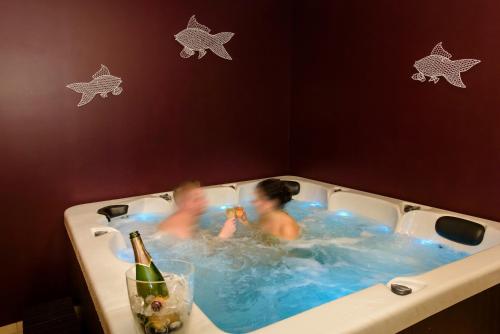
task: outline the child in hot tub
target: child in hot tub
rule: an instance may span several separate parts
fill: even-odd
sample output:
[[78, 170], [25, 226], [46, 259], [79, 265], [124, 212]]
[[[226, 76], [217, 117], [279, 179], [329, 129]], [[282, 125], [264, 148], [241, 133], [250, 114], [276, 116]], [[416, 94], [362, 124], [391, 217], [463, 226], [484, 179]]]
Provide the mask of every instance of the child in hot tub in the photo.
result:
[[284, 205], [292, 199], [292, 193], [284, 181], [277, 179], [266, 179], [257, 184], [255, 192], [256, 197], [253, 204], [259, 216], [258, 220], [256, 224], [251, 224], [248, 220], [245, 212], [243, 210], [240, 214], [236, 213], [237, 218], [245, 225], [249, 227], [254, 227], [266, 237], [273, 237], [282, 240], [296, 240], [300, 235], [301, 230], [295, 219], [286, 213], [283, 209]]
[[[166, 233], [180, 239], [188, 239], [193, 237], [198, 230], [198, 223], [199, 217], [206, 211], [207, 202], [199, 181], [189, 181], [183, 183], [175, 189], [173, 194], [174, 200], [178, 208], [176, 212], [167, 218], [158, 225], [158, 232], [162, 233]], [[235, 219], [229, 217], [223, 226], [219, 234], [219, 238], [227, 238], [233, 235], [236, 229], [235, 223]]]

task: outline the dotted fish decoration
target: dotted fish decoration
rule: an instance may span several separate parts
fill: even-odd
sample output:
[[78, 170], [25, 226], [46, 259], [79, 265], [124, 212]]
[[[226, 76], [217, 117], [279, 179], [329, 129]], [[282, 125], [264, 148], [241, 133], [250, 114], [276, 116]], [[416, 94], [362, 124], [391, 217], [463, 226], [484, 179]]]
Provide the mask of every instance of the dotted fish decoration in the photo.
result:
[[94, 79], [89, 82], [81, 82], [69, 84], [66, 87], [71, 89], [78, 93], [82, 93], [81, 99], [77, 106], [79, 107], [89, 103], [98, 93], [102, 98], [106, 98], [108, 93], [110, 92], [114, 95], [119, 95], [123, 91], [122, 87], [118, 87], [122, 82], [121, 78], [111, 75], [109, 70], [106, 66], [101, 64], [101, 68], [91, 77]]
[[218, 56], [224, 59], [233, 60], [223, 45], [226, 43], [235, 35], [231, 32], [222, 32], [212, 35], [209, 28], [197, 22], [194, 14], [190, 19], [186, 28], [175, 35], [174, 36], [175, 40], [181, 44], [184, 48], [180, 53], [181, 58], [188, 58], [192, 56], [198, 51], [198, 59], [200, 59], [206, 55], [208, 49]]
[[441, 42], [435, 46], [431, 52], [431, 54], [415, 62], [414, 65], [418, 72], [412, 75], [412, 80], [417, 80], [424, 83], [427, 77], [429, 77], [429, 82], [433, 82], [435, 85], [439, 80], [440, 76], [444, 77], [446, 81], [454, 86], [462, 88], [466, 88], [466, 87], [461, 78], [461, 73], [466, 71], [481, 62], [480, 60], [472, 59], [451, 60], [452, 56], [449, 52], [444, 49]]

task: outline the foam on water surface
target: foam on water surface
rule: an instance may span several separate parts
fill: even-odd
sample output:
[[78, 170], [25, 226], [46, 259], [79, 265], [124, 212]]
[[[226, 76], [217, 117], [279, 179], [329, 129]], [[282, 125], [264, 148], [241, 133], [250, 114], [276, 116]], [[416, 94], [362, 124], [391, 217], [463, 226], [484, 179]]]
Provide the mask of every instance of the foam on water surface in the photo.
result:
[[[210, 208], [200, 219], [200, 234], [192, 240], [174, 240], [169, 237], [155, 235], [157, 225], [164, 217], [145, 213], [112, 222], [112, 227], [117, 228], [127, 238], [130, 231], [139, 230], [147, 247], [154, 259], [182, 259], [195, 263], [195, 302], [218, 327], [229, 333], [246, 333], [378, 283], [384, 283], [397, 276], [415, 275], [460, 259], [469, 255], [431, 242], [393, 233], [383, 222], [378, 222], [346, 212], [330, 212], [317, 203], [293, 201], [286, 206], [286, 211], [298, 220], [302, 228], [302, 236], [298, 240], [282, 243], [255, 237], [240, 223], [234, 238], [226, 241], [217, 239], [217, 235], [225, 219], [224, 207]], [[130, 247], [121, 251], [116, 255], [122, 260], [133, 262], [133, 254]], [[246, 207], [250, 221], [256, 218], [256, 212], [250, 207]]]

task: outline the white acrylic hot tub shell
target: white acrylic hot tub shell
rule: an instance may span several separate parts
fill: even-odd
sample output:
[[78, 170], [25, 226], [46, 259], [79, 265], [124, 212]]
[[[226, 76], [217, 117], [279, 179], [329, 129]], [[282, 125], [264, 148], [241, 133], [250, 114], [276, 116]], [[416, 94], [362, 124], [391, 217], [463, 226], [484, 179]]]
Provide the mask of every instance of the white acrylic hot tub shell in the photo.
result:
[[[334, 211], [349, 211], [379, 220], [398, 233], [408, 234], [469, 252], [473, 255], [414, 277], [394, 278], [394, 282], [404, 283], [414, 288], [414, 293], [407, 296], [396, 296], [383, 284], [376, 285], [296, 315], [255, 331], [255, 333], [358, 333], [383, 334], [396, 332], [471, 296], [500, 283], [500, 224], [490, 221], [422, 206], [422, 210], [401, 214], [406, 202], [298, 177], [289, 176], [280, 178], [300, 181], [302, 190], [296, 199], [321, 202]], [[129, 306], [124, 273], [131, 265], [115, 257], [116, 250], [126, 246], [121, 234], [108, 227], [106, 219], [95, 212], [105, 205], [130, 203], [129, 212], [171, 212], [175, 206], [154, 194], [130, 198], [81, 205], [70, 208], [65, 212], [65, 224], [102, 325], [107, 334], [135, 334], [132, 315]], [[486, 226], [485, 240], [478, 246], [466, 246], [444, 239], [434, 232], [434, 222], [441, 215], [452, 215], [472, 220]], [[229, 205], [250, 200], [257, 180], [204, 188], [211, 205]], [[222, 333], [195, 304], [190, 320], [180, 333]], [[102, 230], [109, 232], [95, 238], [94, 232]]]

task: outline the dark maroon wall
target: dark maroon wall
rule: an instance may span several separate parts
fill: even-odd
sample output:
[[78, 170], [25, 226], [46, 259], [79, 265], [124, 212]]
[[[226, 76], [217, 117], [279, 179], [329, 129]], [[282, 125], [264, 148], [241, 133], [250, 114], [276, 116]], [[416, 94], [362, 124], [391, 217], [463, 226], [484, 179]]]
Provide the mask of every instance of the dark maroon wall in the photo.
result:
[[[23, 309], [34, 303], [67, 294], [67, 254], [70, 250], [63, 224], [63, 210], [75, 204], [167, 190], [182, 180], [196, 178], [208, 184], [288, 173], [288, 127], [290, 104], [291, 11], [287, 1], [182, 0], [116, 1], [19, 0], [0, 2], [0, 199], [2, 209], [0, 250], [2, 267], [0, 278], [0, 325], [20, 319]], [[185, 27], [191, 14], [196, 14], [199, 21], [212, 29], [212, 33], [228, 31], [237, 33], [225, 47], [235, 60], [227, 61], [209, 52], [203, 59], [183, 59], [178, 55], [182, 48], [172, 37]], [[80, 95], [64, 87], [69, 83], [90, 80], [101, 64], [107, 64], [112, 74], [123, 78], [123, 94], [105, 99], [98, 96], [86, 106], [76, 108]]]
[[[291, 167], [293, 173], [354, 188], [493, 219], [500, 221], [500, 30], [500, 2], [496, 0], [464, 1], [450, 0], [388, 1], [313, 1], [295, 1], [294, 30]], [[453, 87], [443, 79], [436, 84], [411, 80], [414, 61], [427, 55], [440, 40], [453, 55], [453, 59], [478, 58], [483, 62], [462, 75], [467, 89]]]

